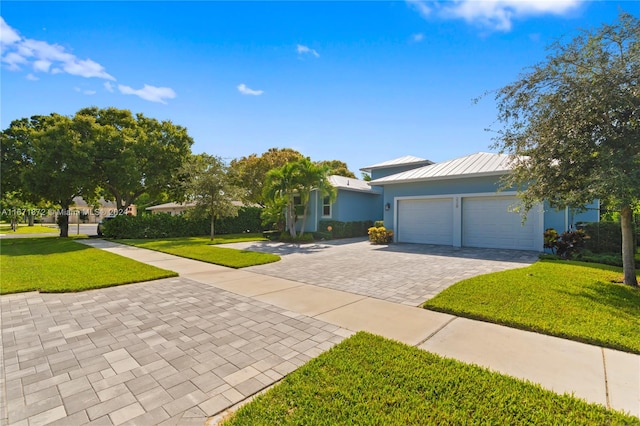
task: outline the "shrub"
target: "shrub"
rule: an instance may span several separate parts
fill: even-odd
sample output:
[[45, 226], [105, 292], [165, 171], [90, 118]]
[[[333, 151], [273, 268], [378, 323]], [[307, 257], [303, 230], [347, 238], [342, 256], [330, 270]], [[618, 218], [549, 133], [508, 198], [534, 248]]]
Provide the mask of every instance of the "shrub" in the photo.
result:
[[[120, 215], [104, 224], [103, 235], [108, 238], [120, 239], [124, 238], [141, 239], [149, 239], [179, 237], [204, 236], [210, 234], [210, 220], [206, 218], [192, 218], [185, 215], [153, 214], [149, 215], [134, 216]], [[232, 217], [216, 220], [214, 225], [216, 234], [227, 234], [249, 232], [260, 232], [262, 228], [260, 217], [260, 209], [253, 207], [245, 207], [240, 209], [237, 217]]]
[[393, 230], [388, 230], [384, 227], [372, 227], [368, 229], [369, 240], [374, 244], [390, 244], [393, 240]]
[[551, 249], [553, 253], [563, 258], [568, 259], [572, 258], [573, 254], [577, 252], [583, 248], [585, 244], [585, 241], [588, 237], [583, 230], [562, 232], [559, 236], [557, 231], [552, 228], [548, 228], [544, 234], [544, 247]]
[[377, 220], [379, 221], [375, 221], [373, 226], [376, 227], [384, 227], [384, 221], [382, 220]]
[[321, 220], [319, 223], [319, 230], [317, 233], [319, 237], [327, 239], [340, 238], [348, 238], [364, 236], [368, 235], [368, 229], [372, 226], [373, 222], [371, 221], [360, 221], [344, 222], [332, 220]]
[[583, 229], [590, 238], [585, 244], [585, 248], [594, 253], [621, 253], [622, 241], [621, 227], [619, 222], [610, 222], [604, 221], [602, 222], [594, 222], [585, 224]]
[[300, 243], [309, 243], [314, 242], [314, 238], [312, 233], [305, 233], [301, 236], [293, 237], [287, 232], [282, 232], [280, 235], [279, 239], [281, 242]]

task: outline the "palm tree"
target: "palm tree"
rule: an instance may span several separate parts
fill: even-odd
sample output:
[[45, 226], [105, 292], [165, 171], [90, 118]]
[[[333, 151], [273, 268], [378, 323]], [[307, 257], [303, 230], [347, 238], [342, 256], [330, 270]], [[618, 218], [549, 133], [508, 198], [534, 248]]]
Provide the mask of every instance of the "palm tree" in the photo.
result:
[[[270, 207], [279, 207], [283, 209], [288, 230], [292, 238], [297, 238], [304, 234], [309, 203], [312, 191], [317, 190], [324, 196], [334, 197], [334, 191], [327, 179], [327, 168], [314, 163], [308, 158], [304, 158], [298, 161], [288, 163], [281, 167], [272, 170], [267, 173], [264, 189], [264, 195]], [[301, 232], [297, 235], [296, 226], [299, 212], [302, 216]], [[299, 197], [302, 211], [296, 211], [295, 197]]]

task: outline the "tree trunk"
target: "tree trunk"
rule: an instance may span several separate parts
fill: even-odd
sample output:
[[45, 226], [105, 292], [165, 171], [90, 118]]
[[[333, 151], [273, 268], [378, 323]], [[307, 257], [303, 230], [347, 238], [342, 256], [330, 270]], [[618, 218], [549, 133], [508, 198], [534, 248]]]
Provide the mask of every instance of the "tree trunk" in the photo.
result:
[[34, 225], [34, 216], [32, 212], [28, 213], [28, 226], [33, 227]]
[[60, 237], [68, 237], [69, 219], [69, 212], [70, 204], [66, 204], [61, 206], [62, 214], [58, 218], [57, 222], [60, 229]]
[[287, 212], [288, 220], [289, 232], [292, 238], [296, 239], [296, 227], [295, 208], [293, 204], [293, 200], [291, 200], [287, 206]]
[[299, 235], [299, 237], [302, 237], [306, 224], [307, 215], [308, 211], [308, 206], [309, 202], [308, 201], [304, 208], [302, 221], [301, 228]]
[[638, 286], [638, 283], [635, 270], [635, 248], [633, 230], [633, 215], [631, 206], [624, 206], [621, 210], [621, 217], [622, 245], [622, 253], [624, 277], [624, 283], [628, 285]]
[[215, 218], [213, 214], [211, 215], [210, 224], [210, 240], [213, 241], [214, 239], [214, 224]]

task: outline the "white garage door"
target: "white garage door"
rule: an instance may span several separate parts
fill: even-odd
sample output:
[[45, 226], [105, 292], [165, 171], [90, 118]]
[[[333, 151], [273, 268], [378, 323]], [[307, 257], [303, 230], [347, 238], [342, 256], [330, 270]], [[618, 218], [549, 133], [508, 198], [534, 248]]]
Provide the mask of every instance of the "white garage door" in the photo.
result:
[[398, 232], [397, 241], [402, 242], [430, 244], [449, 245], [453, 245], [453, 203], [451, 198], [437, 199], [432, 199], [400, 200], [398, 204]]
[[465, 197], [462, 201], [462, 246], [530, 250], [538, 250], [535, 246], [536, 236], [536, 212], [530, 211], [526, 222], [522, 224], [520, 213], [509, 211], [519, 203], [516, 197], [508, 196], [501, 197]]

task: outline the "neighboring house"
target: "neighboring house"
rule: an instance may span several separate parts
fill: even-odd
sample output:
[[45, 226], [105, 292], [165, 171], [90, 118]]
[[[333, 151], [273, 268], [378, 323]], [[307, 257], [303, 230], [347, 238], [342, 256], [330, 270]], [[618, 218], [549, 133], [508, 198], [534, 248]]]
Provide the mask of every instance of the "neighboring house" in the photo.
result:
[[[324, 220], [331, 220], [345, 222], [382, 220], [382, 189], [369, 186], [367, 182], [362, 180], [334, 175], [330, 175], [327, 180], [336, 189], [337, 193], [333, 202], [327, 197], [322, 197], [317, 190], [312, 191], [308, 208], [308, 214], [305, 226], [305, 232], [325, 231], [319, 228], [319, 221]], [[297, 223], [301, 226], [301, 217]]]
[[519, 203], [515, 190], [499, 191], [501, 177], [511, 172], [510, 156], [490, 153], [478, 153], [444, 162], [416, 167], [393, 174], [382, 173], [374, 166], [362, 169], [372, 173], [371, 186], [383, 188], [384, 222], [386, 228], [394, 229], [394, 241], [402, 242], [447, 245], [457, 247], [481, 247], [543, 251], [543, 234], [545, 229], [552, 227], [561, 232], [573, 228], [577, 222], [591, 222], [599, 220], [599, 202], [595, 202], [584, 212], [580, 213], [567, 209], [558, 211], [545, 204], [534, 207], [527, 215], [527, 220], [523, 223], [520, 213], [513, 211]]
[[[163, 213], [167, 213], [171, 215], [179, 215], [184, 213], [188, 210], [196, 206], [195, 202], [181, 203], [170, 202], [146, 208], [146, 210], [154, 214]], [[232, 204], [241, 207], [245, 206], [250, 207], [260, 207], [256, 204], [246, 204], [239, 201], [232, 201]]]
[[195, 207], [195, 203], [179, 203], [171, 202], [145, 208], [153, 214], [163, 213], [167, 213], [171, 215], [178, 215], [182, 214], [189, 209]]

